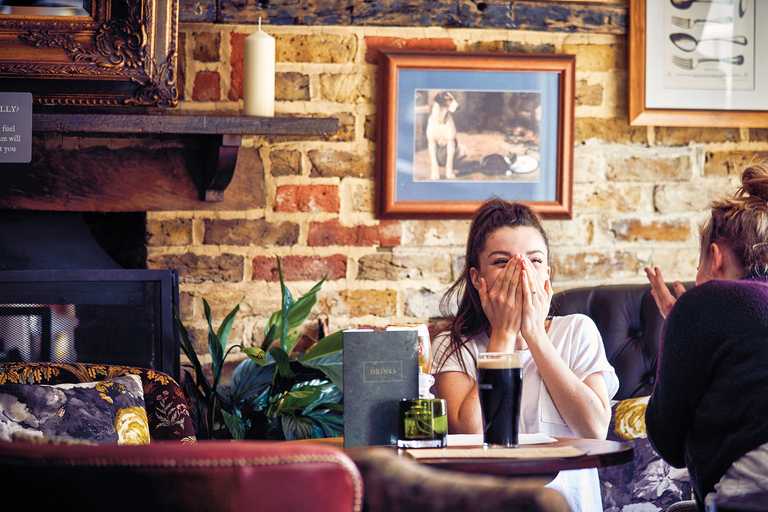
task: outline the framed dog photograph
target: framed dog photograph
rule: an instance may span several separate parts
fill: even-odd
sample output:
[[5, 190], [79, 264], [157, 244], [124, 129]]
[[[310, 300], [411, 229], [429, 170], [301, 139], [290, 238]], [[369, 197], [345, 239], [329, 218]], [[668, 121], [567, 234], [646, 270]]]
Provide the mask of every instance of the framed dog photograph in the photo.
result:
[[526, 203], [545, 218], [571, 218], [575, 58], [570, 55], [551, 55], [473, 54], [399, 51], [383, 53], [381, 58], [377, 142], [377, 199], [380, 218], [469, 218], [482, 202], [491, 197]]

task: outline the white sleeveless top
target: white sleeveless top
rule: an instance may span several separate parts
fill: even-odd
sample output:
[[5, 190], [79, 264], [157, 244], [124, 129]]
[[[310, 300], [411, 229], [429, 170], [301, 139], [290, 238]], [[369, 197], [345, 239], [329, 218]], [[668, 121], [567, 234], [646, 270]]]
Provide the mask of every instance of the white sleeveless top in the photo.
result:
[[[548, 332], [549, 336], [556, 351], [580, 380], [599, 372], [605, 379], [609, 400], [618, 391], [619, 383], [615, 371], [606, 358], [602, 339], [593, 321], [587, 315], [576, 314], [560, 317], [553, 317]], [[523, 352], [523, 387], [520, 424], [520, 433], [540, 432], [555, 436], [577, 437], [559, 414], [531, 356], [530, 350]], [[562, 471], [546, 486], [561, 491], [574, 512], [603, 510], [598, 477], [596, 469]], [[467, 373], [472, 379], [476, 379], [476, 361], [479, 353], [485, 352], [490, 339], [484, 334], [468, 341], [461, 352], [452, 354], [443, 364], [445, 354], [450, 350], [450, 335], [446, 331], [436, 336], [433, 342], [434, 354], [431, 370], [433, 374], [454, 371], [463, 371], [459, 358], [463, 360]]]

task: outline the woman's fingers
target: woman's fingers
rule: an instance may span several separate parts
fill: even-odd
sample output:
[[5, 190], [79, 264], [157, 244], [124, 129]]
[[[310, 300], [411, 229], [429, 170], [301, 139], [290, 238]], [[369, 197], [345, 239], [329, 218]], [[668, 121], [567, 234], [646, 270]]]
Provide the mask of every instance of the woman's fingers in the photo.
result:
[[524, 268], [522, 272], [521, 281], [522, 295], [523, 303], [531, 307], [533, 306], [533, 291], [530, 284], [530, 278], [527, 269]]
[[681, 282], [674, 282], [673, 287], [674, 295], [672, 294], [664, 281], [661, 271], [658, 267], [650, 268], [646, 266], [645, 271], [651, 285], [651, 293], [663, 318], [665, 318], [671, 310], [679, 296], [686, 291]]
[[521, 261], [519, 256], [514, 256], [515, 262], [513, 272], [511, 277], [509, 289], [507, 291], [508, 295], [507, 296], [511, 298], [513, 302], [513, 304], [517, 302], [518, 292], [520, 285], [520, 278], [522, 269], [521, 265]]
[[479, 281], [478, 294], [481, 302], [481, 306], [485, 309], [487, 304], [487, 285], [486, 281], [484, 277], [480, 277]]

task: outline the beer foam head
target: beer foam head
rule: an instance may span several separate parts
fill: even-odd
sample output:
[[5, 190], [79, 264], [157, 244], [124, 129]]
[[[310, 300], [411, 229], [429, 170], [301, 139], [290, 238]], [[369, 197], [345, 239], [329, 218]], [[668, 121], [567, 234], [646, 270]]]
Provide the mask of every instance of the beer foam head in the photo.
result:
[[495, 352], [481, 353], [478, 360], [478, 368], [487, 369], [514, 369], [521, 368], [521, 363], [520, 354], [513, 352], [507, 353]]

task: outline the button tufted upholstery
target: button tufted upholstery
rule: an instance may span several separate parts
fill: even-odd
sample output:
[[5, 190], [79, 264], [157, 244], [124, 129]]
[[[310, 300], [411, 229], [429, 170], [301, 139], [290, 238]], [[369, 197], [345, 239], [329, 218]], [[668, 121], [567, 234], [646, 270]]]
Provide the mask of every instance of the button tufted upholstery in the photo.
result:
[[[651, 394], [655, 376], [659, 342], [663, 320], [650, 293], [650, 286], [646, 284], [630, 284], [628, 285], [612, 285], [576, 288], [556, 293], [552, 300], [551, 313], [555, 315], [582, 313], [592, 318], [601, 333], [608, 359], [615, 369], [620, 380], [620, 388], [614, 399], [619, 400], [632, 397]], [[693, 283], [685, 283], [686, 288], [692, 287]]]

